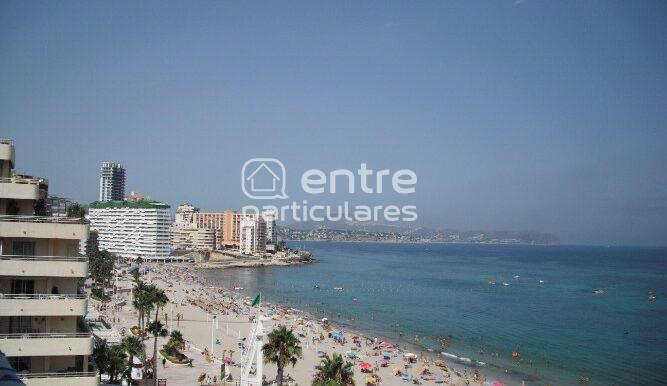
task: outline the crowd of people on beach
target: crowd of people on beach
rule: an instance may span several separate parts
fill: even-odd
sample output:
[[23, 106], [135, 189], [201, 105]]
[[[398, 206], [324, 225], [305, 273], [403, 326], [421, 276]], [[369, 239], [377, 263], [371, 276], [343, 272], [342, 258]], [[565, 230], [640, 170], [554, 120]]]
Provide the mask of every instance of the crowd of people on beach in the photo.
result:
[[[271, 303], [262, 299], [261, 314], [276, 325], [287, 325], [298, 336], [305, 353], [312, 353], [313, 357], [311, 361], [315, 366], [324, 355], [340, 354], [358, 369], [364, 384], [371, 386], [402, 383], [461, 385], [465, 384], [492, 385], [478, 369], [465, 367], [454, 367], [434, 353], [410, 353], [407, 347], [390, 342], [385, 338], [368, 336], [345, 329], [326, 318], [316, 317], [300, 310]], [[161, 285], [177, 311], [171, 315], [171, 323], [182, 329], [182, 322], [191, 318], [185, 311], [186, 306], [199, 308], [204, 314], [237, 319], [245, 323], [250, 323], [257, 313], [251, 308], [251, 299], [242, 295], [235, 289], [228, 289], [207, 281], [185, 266], [176, 264], [146, 264], [143, 274], [149, 280]], [[201, 353], [207, 362], [217, 362], [230, 368], [241, 366], [241, 357], [247, 352], [245, 342], [239, 341], [238, 346], [224, 350], [225, 355], [213, 356], [213, 347], [201, 347]], [[120, 321], [116, 314], [117, 308], [122, 306], [110, 306], [101, 312], [113, 323]], [[216, 384], [222, 377], [213, 379], [212, 375], [203, 378], [203, 383]], [[195, 346], [186, 341], [186, 352]], [[218, 345], [222, 343], [217, 339], [210, 344]], [[286, 380], [299, 378], [287, 375]], [[241, 355], [234, 358], [234, 351]], [[188, 337], [188, 331], [184, 329], [184, 335]], [[170, 319], [165, 310], [165, 319]]]

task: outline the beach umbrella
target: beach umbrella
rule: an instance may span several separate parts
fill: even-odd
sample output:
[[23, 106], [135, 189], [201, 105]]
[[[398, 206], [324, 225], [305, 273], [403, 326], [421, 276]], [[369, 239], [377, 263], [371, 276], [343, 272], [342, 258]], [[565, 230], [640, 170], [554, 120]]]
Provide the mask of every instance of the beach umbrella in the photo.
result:
[[416, 355], [413, 353], [405, 353], [404, 356], [406, 358], [416, 358]]
[[383, 367], [387, 365], [388, 363], [386, 359], [381, 359], [379, 362], [380, 366], [384, 366]]
[[498, 382], [497, 380], [493, 382], [492, 385], [493, 386], [503, 386], [503, 383], [499, 381]]
[[382, 356], [387, 359], [391, 358], [391, 353], [387, 352], [382, 352]]
[[361, 362], [359, 365], [360, 368], [364, 369], [368, 369], [372, 367], [372, 365], [368, 362]]

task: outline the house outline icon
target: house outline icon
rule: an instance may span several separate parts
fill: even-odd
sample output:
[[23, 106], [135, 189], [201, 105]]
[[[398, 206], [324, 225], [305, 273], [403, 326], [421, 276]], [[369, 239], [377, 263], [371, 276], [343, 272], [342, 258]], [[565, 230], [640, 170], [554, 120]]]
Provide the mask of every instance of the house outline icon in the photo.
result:
[[288, 197], [285, 192], [286, 182], [286, 172], [284, 164], [280, 160], [273, 158], [253, 158], [246, 161], [243, 165], [241, 171], [241, 185], [243, 193], [250, 199], [287, 199]]
[[[276, 182], [282, 180], [271, 168], [267, 166], [265, 162], [262, 162], [250, 175], [246, 177], [246, 181], [250, 181], [250, 190], [253, 192], [276, 192]], [[271, 181], [271, 187], [256, 187], [255, 182], [256, 178], [254, 177], [263, 170], [269, 173]]]

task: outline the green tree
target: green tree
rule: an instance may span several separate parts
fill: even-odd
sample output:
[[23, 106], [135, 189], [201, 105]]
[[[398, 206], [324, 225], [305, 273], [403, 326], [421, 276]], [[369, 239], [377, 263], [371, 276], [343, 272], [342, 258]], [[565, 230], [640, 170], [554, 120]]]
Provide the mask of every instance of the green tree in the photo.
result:
[[96, 287], [102, 287], [108, 284], [113, 277], [113, 270], [116, 258], [115, 255], [105, 250], [92, 250], [89, 255], [89, 270], [90, 276], [93, 280]]
[[342, 355], [334, 353], [331, 358], [327, 354], [316, 368], [317, 371], [314, 378], [313, 386], [330, 386], [332, 381], [337, 384], [343, 386], [354, 386], [354, 376], [352, 363], [344, 361]]
[[93, 352], [92, 354], [93, 360], [99, 372], [100, 380], [101, 382], [101, 375], [107, 372], [107, 368], [109, 355], [109, 348], [107, 344], [106, 340], [95, 337], [94, 340]]
[[[166, 346], [172, 349], [177, 350], [181, 350], [184, 348], [185, 344], [185, 340], [182, 334], [179, 330], [174, 330], [170, 333], [168, 342]], [[223, 357], [224, 359], [224, 354]]]
[[114, 384], [119, 382], [119, 375], [123, 374], [127, 367], [127, 356], [122, 346], [120, 345], [113, 345], [109, 350], [109, 355], [107, 361], [107, 373], [110, 378], [110, 383]]
[[282, 386], [284, 369], [289, 363], [294, 367], [300, 357], [302, 359], [302, 349], [297, 338], [293, 333], [293, 330], [281, 325], [267, 335], [268, 341], [262, 348], [265, 363], [275, 363], [277, 367], [277, 373], [276, 382], [277, 386]]
[[150, 323], [147, 328], [147, 331], [151, 333], [154, 338], [153, 361], [153, 376], [155, 380], [155, 384], [157, 385], [157, 371], [158, 367], [157, 364], [157, 342], [159, 337], [166, 337], [168, 334], [168, 332], [164, 326], [160, 321], [156, 319]]
[[152, 285], [148, 285], [139, 279], [133, 289], [133, 307], [138, 311], [138, 326], [140, 330], [142, 344], [144, 344], [144, 351], [142, 357], [142, 362], [146, 364], [146, 355], [145, 342], [147, 333], [146, 331], [146, 327], [150, 313], [154, 307], [153, 296], [156, 287]]
[[134, 363], [134, 357], [144, 354], [144, 347], [142, 341], [137, 337], [131, 335], [126, 337], [121, 341], [121, 345], [129, 357], [128, 362], [130, 368], [130, 372], [133, 367]]
[[68, 207], [67, 212], [67, 217], [74, 218], [78, 218], [82, 219], [85, 218], [85, 209], [80, 205], [75, 203]]

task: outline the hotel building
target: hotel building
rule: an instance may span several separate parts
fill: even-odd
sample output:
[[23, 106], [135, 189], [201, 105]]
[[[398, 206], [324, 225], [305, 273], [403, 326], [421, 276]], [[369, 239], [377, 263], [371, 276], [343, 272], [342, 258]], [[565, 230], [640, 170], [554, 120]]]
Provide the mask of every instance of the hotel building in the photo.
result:
[[125, 193], [125, 170], [121, 164], [108, 162], [103, 162], [101, 167], [100, 174], [99, 201], [123, 200]]
[[81, 278], [87, 277], [88, 261], [86, 257], [79, 255], [79, 242], [88, 238], [89, 227], [84, 219], [75, 218], [42, 216], [46, 211], [46, 201], [48, 197], [48, 181], [44, 179], [20, 177], [14, 173], [15, 151], [13, 143], [8, 140], [0, 140], [0, 349], [23, 382], [29, 386], [87, 386], [98, 385], [98, 376], [90, 361], [93, 348], [93, 338], [86, 326], [83, 319], [87, 311], [87, 298], [79, 289], [78, 283]]
[[92, 203], [89, 210], [90, 228], [97, 232], [97, 241], [100, 249], [104, 249], [126, 258], [135, 259], [140, 256], [144, 259], [163, 259], [170, 255], [171, 233], [170, 235], [171, 217], [169, 205], [151, 200], [141, 200], [137, 201], [100, 201]]

